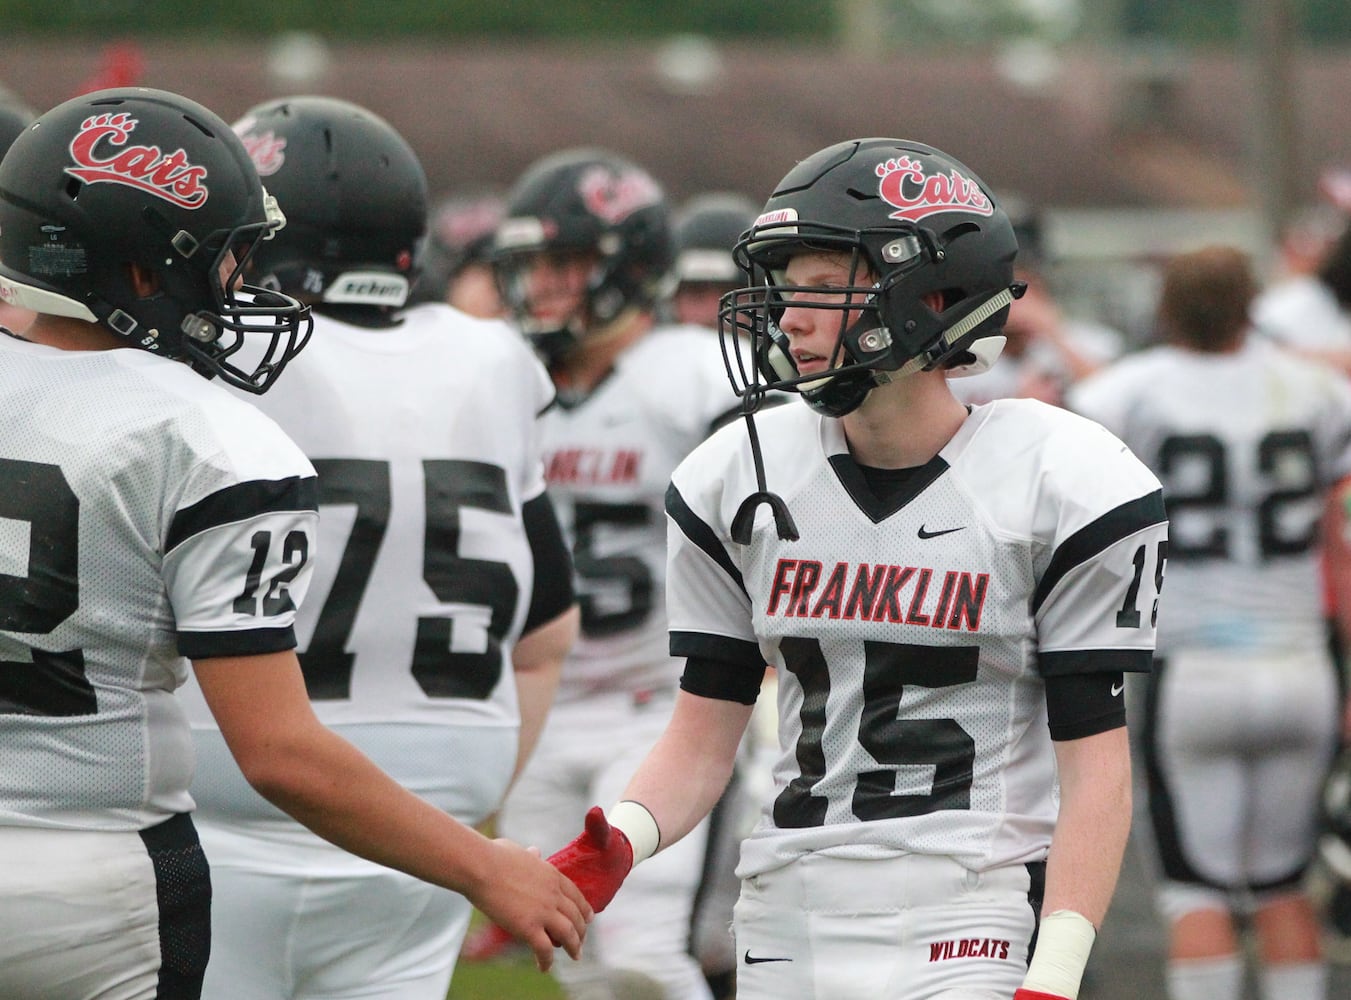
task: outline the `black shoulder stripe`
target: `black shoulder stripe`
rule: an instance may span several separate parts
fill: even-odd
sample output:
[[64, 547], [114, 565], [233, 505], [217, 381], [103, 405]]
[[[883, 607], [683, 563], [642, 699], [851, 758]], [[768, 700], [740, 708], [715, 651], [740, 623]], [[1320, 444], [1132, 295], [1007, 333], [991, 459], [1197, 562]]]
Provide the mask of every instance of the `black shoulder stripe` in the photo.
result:
[[667, 512], [688, 539], [717, 563], [733, 580], [740, 589], [745, 592], [744, 581], [739, 571], [711, 528], [691, 510], [672, 482], [666, 491], [665, 506]]
[[257, 480], [238, 483], [218, 491], [175, 514], [165, 542], [166, 554], [188, 539], [210, 529], [267, 513], [283, 511], [318, 511], [317, 478], [310, 477], [290, 477], [278, 480]]
[[1053, 556], [1045, 573], [1039, 582], [1034, 595], [1032, 609], [1035, 614], [1061, 579], [1073, 569], [1099, 554], [1117, 542], [1147, 527], [1166, 521], [1162, 489], [1118, 506], [1082, 528], [1061, 544]]

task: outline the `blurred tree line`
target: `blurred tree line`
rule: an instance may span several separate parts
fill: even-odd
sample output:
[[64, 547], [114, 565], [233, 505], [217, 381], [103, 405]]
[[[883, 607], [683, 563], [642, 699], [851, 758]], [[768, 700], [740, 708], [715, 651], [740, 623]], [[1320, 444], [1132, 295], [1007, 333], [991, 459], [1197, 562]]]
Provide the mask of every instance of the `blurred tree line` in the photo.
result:
[[[260, 37], [271, 31], [310, 30], [334, 41], [425, 39], [638, 39], [694, 32], [715, 39], [802, 44], [830, 39], [864, 7], [897, 47], [941, 41], [994, 41], [1014, 36], [1044, 34], [1065, 42], [1091, 25], [1093, 35], [1167, 41], [1185, 45], [1232, 44], [1240, 38], [1243, 0], [683, 0], [669, 4], [645, 0], [325, 0], [239, 0], [207, 6], [188, 0], [64, 0], [39, 4], [29, 0], [0, 0], [0, 35], [91, 37], [213, 36]], [[1351, 4], [1345, 0], [1296, 0], [1299, 38], [1310, 45], [1351, 43]]]

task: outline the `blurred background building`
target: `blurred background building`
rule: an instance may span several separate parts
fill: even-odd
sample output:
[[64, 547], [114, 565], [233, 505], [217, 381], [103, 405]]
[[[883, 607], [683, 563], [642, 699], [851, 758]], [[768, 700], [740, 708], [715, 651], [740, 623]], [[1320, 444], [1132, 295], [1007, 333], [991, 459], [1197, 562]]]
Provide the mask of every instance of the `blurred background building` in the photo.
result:
[[420, 152], [435, 193], [500, 186], [550, 149], [594, 143], [630, 156], [649, 167], [677, 201], [713, 189], [764, 192], [798, 158], [842, 137], [886, 134], [929, 141], [973, 165], [990, 184], [1039, 212], [1044, 256], [1066, 305], [1141, 337], [1152, 305], [1154, 262], [1165, 254], [1213, 240], [1244, 246], [1275, 273], [1278, 237], [1292, 221], [1351, 202], [1351, 5], [1337, 0], [868, 0], [786, 4], [772, 0], [690, 0], [678, 5], [593, 0], [322, 3], [305, 0], [246, 0], [209, 9], [180, 0], [71, 0], [57, 7], [0, 0], [0, 86], [39, 111], [84, 89], [132, 82], [176, 90], [231, 119], [262, 99], [288, 93], [325, 93], [357, 102], [385, 116]]

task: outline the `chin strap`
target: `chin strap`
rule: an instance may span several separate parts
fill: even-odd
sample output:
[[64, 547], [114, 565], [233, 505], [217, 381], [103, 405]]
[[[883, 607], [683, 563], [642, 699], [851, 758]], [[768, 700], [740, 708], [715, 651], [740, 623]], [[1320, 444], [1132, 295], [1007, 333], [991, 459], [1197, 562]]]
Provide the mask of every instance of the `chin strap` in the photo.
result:
[[946, 354], [956, 342], [999, 311], [1011, 305], [1014, 300], [1021, 297], [1026, 288], [1026, 282], [1016, 282], [1009, 288], [1000, 290], [944, 331], [936, 347], [906, 362], [894, 375], [898, 378], [926, 368], [933, 363], [932, 359]]
[[744, 545], [750, 544], [756, 510], [762, 504], [767, 504], [773, 513], [776, 528], [779, 538], [788, 541], [797, 541], [800, 535], [783, 498], [767, 490], [762, 454], [752, 412], [745, 412], [744, 417], [748, 432], [758, 489], [744, 500], [738, 509], [731, 526], [731, 537], [734, 542]]

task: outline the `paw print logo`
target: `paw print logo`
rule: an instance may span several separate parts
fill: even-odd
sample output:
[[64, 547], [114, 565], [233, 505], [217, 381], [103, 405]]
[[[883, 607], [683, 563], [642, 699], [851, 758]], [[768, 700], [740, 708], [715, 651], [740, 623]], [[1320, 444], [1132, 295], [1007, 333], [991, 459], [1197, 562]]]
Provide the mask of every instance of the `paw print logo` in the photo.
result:
[[137, 122], [124, 112], [112, 114], [105, 114], [89, 117], [82, 123], [81, 132], [88, 132], [96, 130], [102, 132], [119, 134], [124, 137], [134, 130]]

